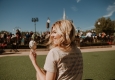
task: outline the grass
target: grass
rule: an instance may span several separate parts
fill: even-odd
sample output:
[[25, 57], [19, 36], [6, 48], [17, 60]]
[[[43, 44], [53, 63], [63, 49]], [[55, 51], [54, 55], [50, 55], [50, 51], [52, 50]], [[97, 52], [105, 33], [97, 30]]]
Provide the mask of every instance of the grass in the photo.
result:
[[[35, 70], [34, 69], [28, 56], [14, 56], [16, 57], [10, 56], [12, 57], [0, 57], [0, 80], [36, 80], [35, 76], [36, 74]], [[46, 56], [38, 56], [38, 58], [37, 59], [40, 66], [41, 68], [43, 66], [44, 62]]]
[[84, 73], [83, 78], [86, 79], [102, 80], [107, 80], [114, 79], [115, 80], [115, 51], [104, 51], [100, 52], [93, 52], [83, 53], [84, 67]]
[[[115, 51], [103, 51], [99, 52], [91, 52], [83, 53], [84, 69], [83, 79], [87, 79], [100, 80], [106, 80], [115, 79]], [[28, 56], [8, 56], [10, 57], [6, 56], [8, 57], [0, 57], [0, 80], [36, 80], [36, 73], [34, 67], [33, 67], [31, 62]], [[46, 55], [41, 55], [37, 57], [38, 65], [39, 63], [40, 67], [43, 67], [45, 61]]]

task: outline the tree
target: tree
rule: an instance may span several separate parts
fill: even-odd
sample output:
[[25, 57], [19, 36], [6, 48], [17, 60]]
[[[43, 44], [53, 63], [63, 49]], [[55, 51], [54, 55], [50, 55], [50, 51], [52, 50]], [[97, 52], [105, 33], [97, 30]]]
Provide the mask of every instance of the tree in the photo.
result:
[[115, 20], [113, 21], [112, 22], [112, 26], [114, 26], [114, 33], [115, 31]]
[[99, 33], [104, 32], [109, 35], [113, 34], [115, 25], [114, 21], [110, 21], [112, 20], [109, 18], [105, 19], [107, 18], [101, 17], [103, 18], [98, 19], [95, 24], [96, 32]]
[[1, 32], [0, 30], [0, 34], [5, 33], [3, 32], [8, 33], [10, 33], [8, 31], [2, 30]]

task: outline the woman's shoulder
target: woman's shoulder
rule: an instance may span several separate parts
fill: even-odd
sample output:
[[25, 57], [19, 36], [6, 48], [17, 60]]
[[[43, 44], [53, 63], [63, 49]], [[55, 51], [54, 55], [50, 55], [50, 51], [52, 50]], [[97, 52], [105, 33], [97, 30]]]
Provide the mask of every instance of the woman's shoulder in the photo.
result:
[[59, 49], [55, 47], [56, 48], [52, 48], [49, 52], [47, 56], [50, 56], [52, 58], [53, 56], [53, 59], [58, 60], [59, 58], [60, 53], [60, 49]]
[[49, 51], [49, 54], [58, 55], [63, 54], [65, 52], [63, 51], [59, 48], [57, 47], [55, 47], [53, 48]]

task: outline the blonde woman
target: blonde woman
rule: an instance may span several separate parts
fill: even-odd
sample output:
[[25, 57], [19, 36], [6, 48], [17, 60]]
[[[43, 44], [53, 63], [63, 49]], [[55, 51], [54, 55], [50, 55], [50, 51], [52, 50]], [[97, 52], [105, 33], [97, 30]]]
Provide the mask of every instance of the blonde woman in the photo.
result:
[[50, 47], [51, 48], [48, 54], [47, 55], [46, 60], [44, 66], [44, 70], [47, 72], [45, 72], [39, 67], [39, 63], [38, 65], [36, 59], [36, 54], [33, 54], [33, 53], [31, 50], [29, 55], [31, 62], [32, 60], [32, 63], [37, 73], [37, 80], [82, 80], [83, 70], [83, 62], [82, 55], [80, 49], [78, 49], [75, 41], [75, 30], [74, 26], [72, 22], [68, 20], [62, 20], [55, 22], [52, 27], [49, 41]]

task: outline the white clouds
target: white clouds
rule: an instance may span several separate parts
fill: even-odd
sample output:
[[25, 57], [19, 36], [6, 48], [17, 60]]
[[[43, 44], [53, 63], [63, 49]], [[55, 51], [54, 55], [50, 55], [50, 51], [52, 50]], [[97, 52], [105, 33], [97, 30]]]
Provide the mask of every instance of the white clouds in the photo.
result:
[[76, 0], [78, 4], [81, 0]]
[[[71, 8], [73, 11], [77, 11], [77, 7], [76, 6], [72, 6]], [[76, 0], [78, 4], [81, 0]]]
[[107, 9], [108, 14], [103, 16], [104, 17], [108, 17], [112, 16], [115, 11], [115, 3], [114, 1], [113, 5], [108, 6]]
[[77, 11], [77, 10], [76, 6], [72, 6], [71, 8], [73, 11]]
[[108, 17], [112, 16], [115, 11], [112, 11], [110, 12], [106, 15], [102, 16], [104, 17]]

